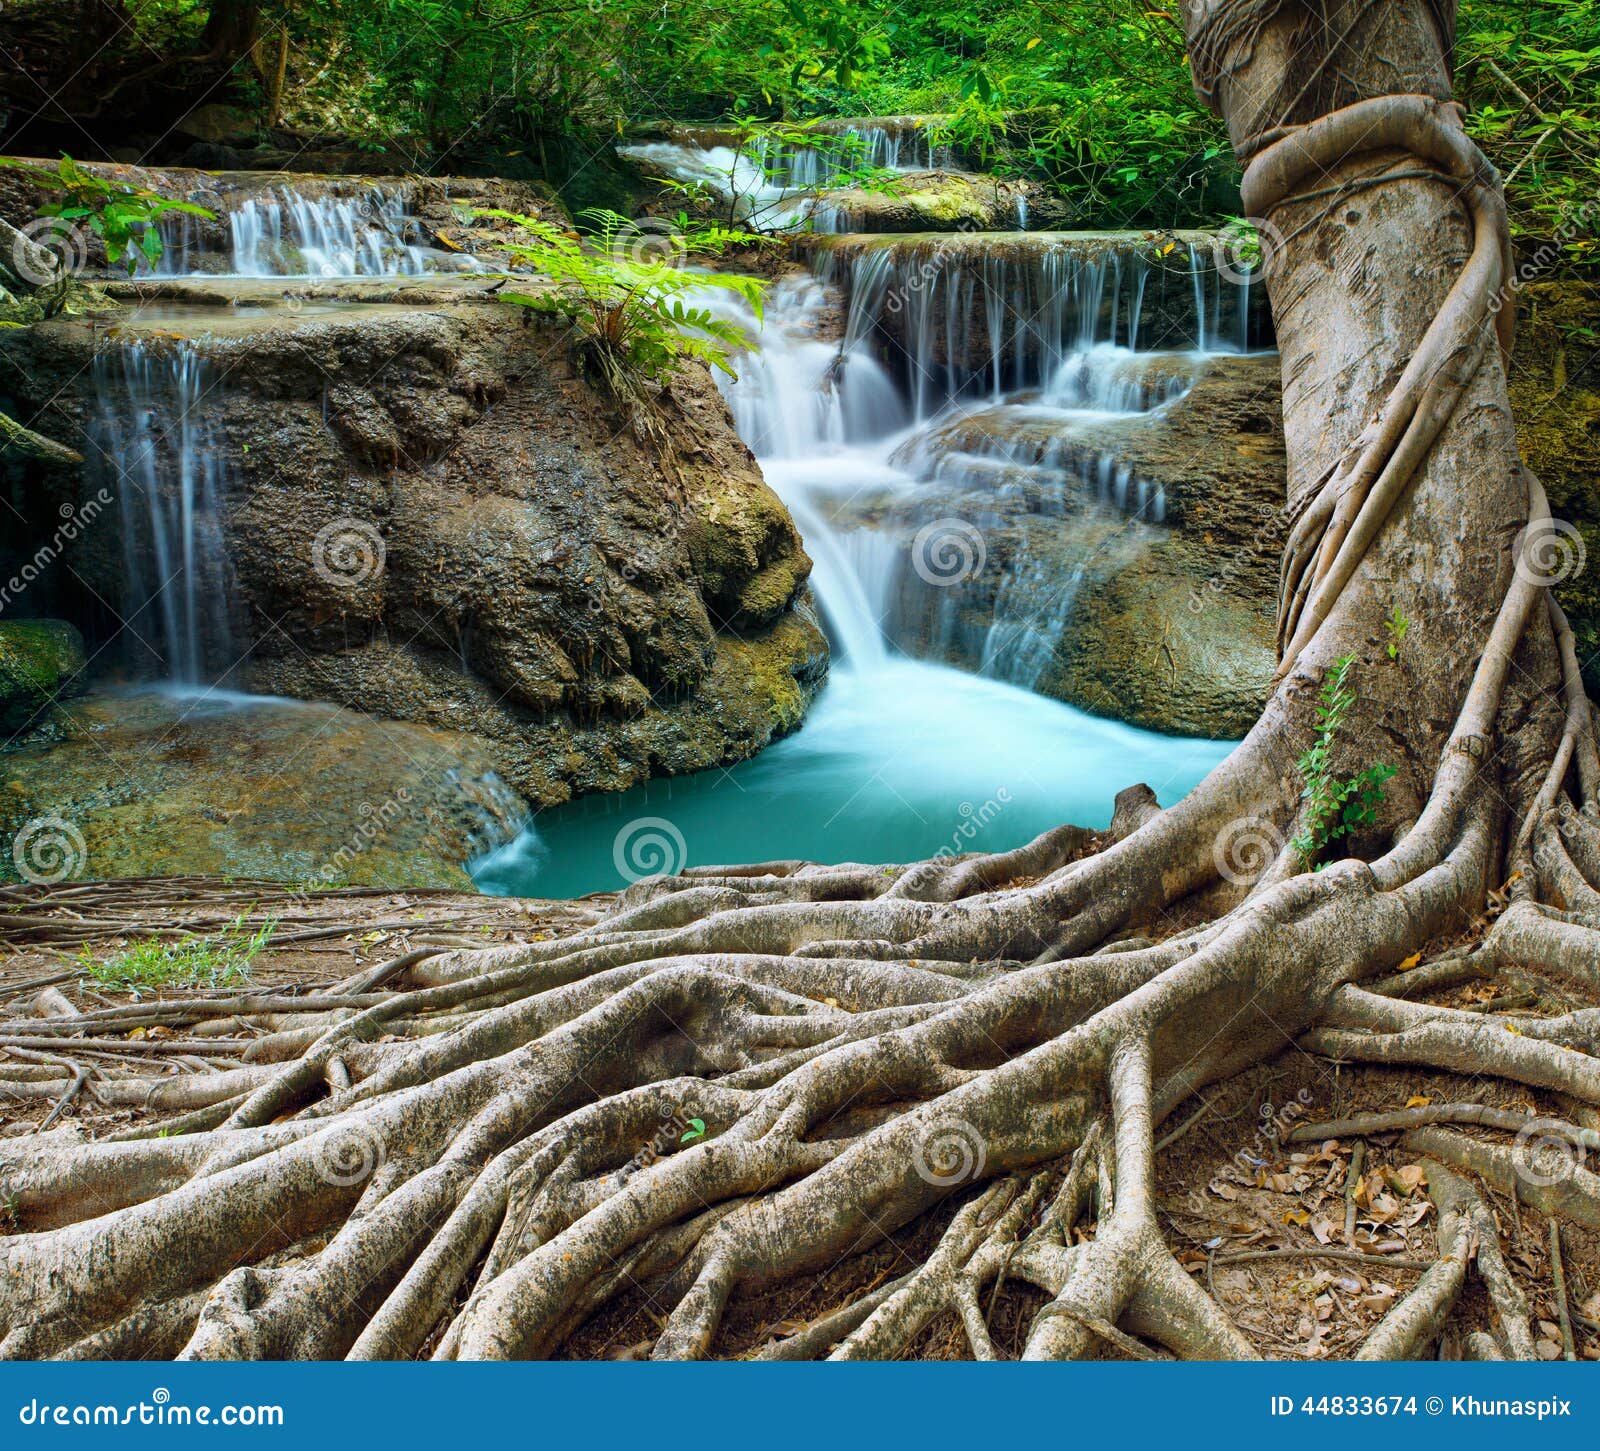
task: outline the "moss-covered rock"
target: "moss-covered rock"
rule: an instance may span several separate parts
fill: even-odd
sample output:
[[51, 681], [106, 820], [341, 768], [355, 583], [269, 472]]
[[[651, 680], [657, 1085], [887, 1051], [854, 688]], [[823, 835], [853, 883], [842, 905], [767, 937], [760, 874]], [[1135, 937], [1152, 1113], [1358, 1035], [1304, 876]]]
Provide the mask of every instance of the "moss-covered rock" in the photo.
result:
[[49, 871], [93, 879], [204, 873], [330, 885], [472, 888], [462, 864], [512, 838], [525, 816], [525, 806], [499, 778], [482, 744], [458, 734], [368, 717], [326, 705], [150, 690], [101, 692], [52, 712], [52, 740], [0, 755], [0, 877], [15, 879], [30, 823], [42, 823], [61, 852], [47, 863]]
[[1008, 231], [1026, 228], [1060, 228], [1070, 219], [1068, 203], [1045, 185], [1023, 178], [1006, 178], [959, 171], [941, 170], [903, 173], [893, 177], [883, 189], [843, 188], [821, 192], [817, 204], [818, 213], [838, 218], [837, 231], [852, 233], [903, 233], [965, 231]]
[[80, 692], [84, 688], [85, 648], [81, 633], [69, 623], [57, 620], [0, 621], [0, 731], [9, 736], [28, 731], [56, 701]]
[[[484, 300], [472, 285], [421, 281], [318, 285], [293, 310], [270, 302], [250, 282], [165, 284], [153, 322], [122, 321], [157, 361], [181, 330], [226, 382], [211, 395], [209, 423], [223, 467], [217, 520], [228, 576], [200, 629], [207, 673], [230, 670], [229, 685], [345, 706], [477, 737], [511, 786], [539, 805], [744, 758], [793, 725], [826, 668], [826, 645], [802, 593], [810, 565], [788, 511], [763, 480], [706, 368], [692, 363], [651, 396], [656, 420], [644, 431], [594, 383], [563, 322]], [[15, 351], [17, 375], [81, 428], [93, 402], [83, 380], [104, 332], [68, 319], [0, 340], [0, 365]], [[87, 538], [73, 558], [85, 626], [94, 625], [93, 598], [121, 599], [127, 570], [118, 530]], [[41, 532], [60, 505], [39, 491], [24, 501]], [[252, 308], [205, 305], [228, 297], [250, 298]], [[85, 489], [119, 487], [113, 477], [85, 479]]]

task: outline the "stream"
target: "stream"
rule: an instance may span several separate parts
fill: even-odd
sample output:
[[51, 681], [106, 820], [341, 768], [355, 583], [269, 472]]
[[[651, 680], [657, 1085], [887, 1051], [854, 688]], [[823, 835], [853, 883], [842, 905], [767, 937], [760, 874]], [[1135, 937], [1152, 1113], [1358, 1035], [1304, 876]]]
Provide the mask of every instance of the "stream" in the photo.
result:
[[[520, 837], [471, 866], [484, 891], [560, 897], [624, 885], [648, 873], [701, 865], [786, 860], [891, 862], [1015, 847], [1063, 821], [1106, 826], [1116, 789], [1143, 780], [1166, 805], [1187, 793], [1231, 748], [1228, 743], [1163, 736], [1099, 718], [1026, 690], [1053, 641], [1051, 618], [1070, 608], [1075, 579], [1059, 578], [1014, 610], [998, 603], [984, 634], [981, 674], [915, 656], [902, 628], [908, 601], [956, 593], [943, 587], [982, 569], [983, 531], [964, 518], [942, 517], [947, 488], [1092, 490], [1102, 510], [1136, 530], [1161, 517], [1162, 499], [1105, 458], [1080, 473], [1005, 445], [1006, 427], [1017, 423], [1067, 438], [1076, 426], [1146, 414], [1174, 397], [1210, 350], [1244, 347], [1247, 299], [1208, 295], [1191, 257], [1194, 303], [1183, 347], [1138, 349], [1147, 277], [1120, 252], [1030, 234], [1021, 256], [1011, 255], [1015, 236], [962, 239], [976, 272], [875, 246], [855, 262], [842, 342], [826, 336], [827, 294], [817, 278], [780, 281], [768, 298], [762, 326], [737, 303], [714, 302], [759, 337], [760, 348], [740, 358], [738, 379], [719, 378], [740, 432], [796, 521], [815, 566], [810, 580], [834, 653], [830, 674], [800, 729], [744, 763], [544, 810]], [[894, 369], [880, 363], [871, 334], [893, 297], [914, 314]], [[996, 445], [981, 455], [940, 444], [954, 422], [984, 416]], [[989, 356], [975, 367], [963, 328], [983, 329]], [[821, 253], [812, 271], [835, 282], [844, 274], [836, 254]], [[702, 154], [684, 163], [703, 174], [717, 161]], [[997, 467], [1034, 478], [991, 478]]]
[[[1144, 780], [1167, 805], [1190, 790], [1231, 748], [1224, 742], [1168, 737], [1093, 716], [1031, 690], [1087, 570], [1106, 569], [1164, 519], [1164, 494], [1110, 455], [1073, 452], [1075, 430], [1150, 416], [1182, 394], [1210, 354], [1248, 345], [1248, 294], [1201, 265], [1191, 242], [1174, 267], [1153, 270], [1134, 241], [1089, 234], [1019, 232], [936, 237], [817, 237], [806, 274], [787, 276], [772, 289], [761, 325], [743, 303], [716, 293], [714, 302], [759, 344], [737, 360], [739, 378], [719, 378], [740, 432], [796, 521], [815, 566], [810, 585], [833, 650], [832, 669], [799, 730], [745, 762], [541, 811], [515, 840], [468, 865], [485, 892], [562, 898], [617, 887], [653, 871], [788, 859], [898, 862], [939, 854], [1007, 850], [1064, 821], [1104, 827], [1117, 788]], [[157, 577], [130, 579], [140, 617], [174, 681], [202, 681], [220, 550], [210, 506], [219, 468], [202, 421], [173, 437], [181, 507], [161, 514], [162, 487], [140, 489], [153, 513], [126, 526], [154, 543]], [[400, 201], [378, 192], [370, 205], [276, 197], [232, 217], [233, 276], [402, 276], [433, 269], [430, 255], [391, 242], [404, 228]], [[156, 468], [151, 421], [165, 410], [187, 419], [211, 382], [193, 347], [148, 354], [131, 332], [97, 367], [97, 439], [122, 470]], [[984, 574], [986, 545], [1018, 507], [1054, 519], [1064, 556], [1032, 557], [1025, 548], [990, 568], [992, 586], [975, 607], [969, 587]], [[685, 174], [714, 173], [721, 155], [677, 146]], [[181, 235], [163, 272], [189, 265]]]

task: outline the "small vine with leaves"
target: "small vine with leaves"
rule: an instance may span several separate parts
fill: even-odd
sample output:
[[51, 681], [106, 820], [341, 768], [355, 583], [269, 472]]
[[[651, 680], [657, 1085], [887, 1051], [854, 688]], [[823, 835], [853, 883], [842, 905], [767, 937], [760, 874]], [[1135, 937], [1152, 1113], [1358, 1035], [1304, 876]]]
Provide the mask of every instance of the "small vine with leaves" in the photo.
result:
[[1373, 824], [1384, 798], [1382, 786], [1397, 773], [1395, 768], [1381, 763], [1370, 765], [1350, 777], [1341, 780], [1331, 769], [1331, 759], [1340, 729], [1357, 698], [1351, 683], [1356, 659], [1350, 654], [1337, 660], [1323, 681], [1317, 707], [1318, 737], [1297, 763], [1303, 779], [1304, 830], [1290, 842], [1307, 870], [1320, 870], [1322, 852], [1352, 830]]

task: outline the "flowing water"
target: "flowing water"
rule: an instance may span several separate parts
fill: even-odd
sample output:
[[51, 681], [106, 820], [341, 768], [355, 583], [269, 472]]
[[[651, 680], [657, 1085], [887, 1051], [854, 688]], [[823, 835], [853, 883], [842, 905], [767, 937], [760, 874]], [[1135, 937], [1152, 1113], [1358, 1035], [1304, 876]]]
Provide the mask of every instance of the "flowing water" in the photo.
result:
[[[1227, 743], [1166, 737], [1095, 717], [1031, 692], [1085, 572], [1131, 548], [1163, 516], [1162, 494], [1109, 458], [1066, 461], [1075, 428], [1154, 413], [1182, 394], [1217, 338], [1230, 301], [1211, 277], [1180, 275], [1183, 317], [1160, 321], [1168, 351], [1141, 351], [1157, 334], [1149, 272], [1133, 253], [1103, 248], [1087, 253], [1030, 239], [1029, 254], [969, 245], [928, 271], [926, 255], [869, 248], [849, 270], [824, 253], [815, 279], [782, 282], [768, 300], [760, 350], [741, 359], [739, 379], [723, 384], [738, 428], [797, 522], [815, 566], [811, 581], [835, 653], [830, 676], [799, 731], [742, 764], [544, 811], [518, 840], [473, 866], [485, 891], [560, 896], [619, 886], [644, 874], [695, 865], [789, 859], [890, 862], [1014, 846], [1063, 821], [1105, 826], [1118, 788], [1144, 780], [1170, 805], [1228, 753]], [[908, 612], [955, 613], [951, 602], [984, 571], [986, 532], [1005, 503], [1026, 494], [1028, 511], [1082, 546], [1078, 569], [1021, 550], [994, 572], [975, 674], [950, 668], [904, 639]], [[825, 337], [829, 294], [822, 279], [848, 284], [850, 301], [842, 342]]]
[[[252, 278], [285, 277], [341, 278], [414, 276], [481, 269], [482, 264], [462, 254], [448, 253], [412, 240], [417, 231], [405, 187], [373, 185], [351, 195], [306, 196], [291, 185], [279, 184], [243, 201], [229, 216], [230, 250], [220, 274]], [[164, 277], [217, 275], [219, 258], [204, 249], [194, 217], [177, 215], [160, 223], [164, 246], [156, 275]]]
[[[1141, 246], [1051, 233], [961, 237], [841, 239], [814, 252], [812, 276], [778, 285], [761, 328], [737, 300], [718, 298], [761, 341], [724, 388], [738, 428], [795, 518], [815, 565], [811, 584], [834, 650], [831, 673], [800, 730], [745, 763], [545, 811], [519, 839], [473, 864], [484, 890], [558, 896], [615, 887], [650, 870], [779, 859], [894, 861], [1015, 846], [1063, 820], [1103, 826], [1118, 787], [1142, 779], [1170, 804], [1226, 754], [1225, 743], [1169, 738], [1093, 717], [1031, 691], [1051, 658], [1081, 584], [1135, 552], [1165, 516], [1163, 491], [1109, 454], [1085, 453], [1076, 435], [1110, 419], [1153, 417], [1183, 394], [1210, 351], [1249, 342], [1248, 299], [1222, 282], [1192, 245], [1175, 266], [1152, 267]], [[227, 558], [217, 521], [230, 453], [208, 401], [216, 380], [194, 341], [156, 347], [131, 336], [101, 352], [91, 438], [100, 471], [124, 509], [128, 589], [123, 605], [152, 672], [179, 683], [211, 680], [226, 651]], [[431, 264], [408, 242], [403, 197], [381, 192], [362, 201], [265, 195], [232, 215], [230, 267], [240, 275], [401, 275]], [[930, 162], [887, 133], [866, 143], [885, 165]], [[790, 182], [830, 163], [822, 148], [775, 166]], [[715, 170], [726, 159], [688, 148], [682, 170]], [[203, 260], [174, 236], [173, 271]]]
[[[736, 148], [715, 133], [697, 137], [694, 128], [677, 128], [673, 139], [617, 147], [618, 153], [653, 170], [696, 185], [729, 203], [736, 217], [768, 229], [807, 227], [821, 233], [842, 233], [851, 230], [851, 213], [814, 194], [819, 188], [848, 183], [846, 174], [867, 169], [903, 173], [949, 167], [954, 159], [950, 147], [934, 142], [926, 128], [908, 121], [900, 125], [862, 121], [812, 133], [806, 145], [755, 137]], [[1019, 201], [1018, 227], [1026, 228], [1026, 202]]]
[[122, 517], [125, 589], [121, 612], [135, 669], [154, 672], [175, 683], [194, 684], [211, 678], [209, 666], [228, 654], [225, 603], [231, 596], [217, 506], [230, 454], [215, 419], [215, 377], [201, 350], [190, 340], [157, 350], [136, 339], [108, 345], [96, 355], [93, 371], [96, 404], [90, 423], [88, 457], [93, 482], [117, 498]]

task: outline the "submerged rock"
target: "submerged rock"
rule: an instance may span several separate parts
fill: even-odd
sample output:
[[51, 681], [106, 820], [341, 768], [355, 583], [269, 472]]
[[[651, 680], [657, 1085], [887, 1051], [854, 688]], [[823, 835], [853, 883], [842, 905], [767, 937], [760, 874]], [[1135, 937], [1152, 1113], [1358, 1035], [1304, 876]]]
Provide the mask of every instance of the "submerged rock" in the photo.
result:
[[14, 881], [22, 867], [54, 877], [106, 878], [201, 873], [331, 885], [472, 888], [462, 864], [510, 839], [520, 828], [525, 810], [478, 743], [460, 735], [392, 722], [325, 705], [205, 692], [102, 691], [52, 714], [50, 737], [0, 755], [0, 877]]
[[[144, 619], [143, 639], [197, 639], [202, 676], [475, 735], [509, 784], [536, 805], [743, 758], [797, 724], [826, 667], [826, 647], [803, 593], [810, 566], [788, 512], [765, 484], [705, 369], [690, 365], [656, 398], [657, 433], [642, 437], [592, 380], [566, 324], [445, 287], [409, 294], [430, 304], [364, 303], [373, 287], [324, 287], [324, 302], [295, 308], [260, 306], [248, 317], [199, 303], [207, 289], [186, 288], [183, 305], [95, 321], [61, 319], [4, 339], [4, 354], [37, 403], [56, 397], [50, 424], [61, 435], [137, 451], [138, 439], [95, 421], [144, 410], [166, 497], [183, 471], [168, 453], [189, 439], [219, 466], [204, 478], [216, 497], [214, 528], [226, 584], [198, 601], [138, 595], [123, 544], [150, 555], [158, 532], [142, 471], [90, 467], [83, 488], [111, 488], [125, 509], [119, 527], [94, 530], [71, 561], [92, 590]], [[89, 633], [107, 628], [83, 588], [75, 599]], [[191, 391], [163, 402], [148, 391], [169, 376]], [[58, 502], [36, 495], [29, 505], [41, 527]]]

